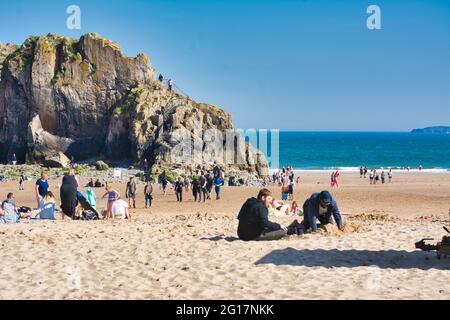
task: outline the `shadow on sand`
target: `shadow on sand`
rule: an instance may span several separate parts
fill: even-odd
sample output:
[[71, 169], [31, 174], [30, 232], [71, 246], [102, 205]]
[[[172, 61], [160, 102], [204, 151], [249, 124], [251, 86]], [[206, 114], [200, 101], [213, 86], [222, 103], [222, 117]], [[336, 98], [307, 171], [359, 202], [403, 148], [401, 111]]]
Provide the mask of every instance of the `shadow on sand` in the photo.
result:
[[209, 237], [211, 238], [205, 237], [199, 239], [201, 240], [218, 241], [224, 240], [228, 242], [240, 241], [240, 239], [236, 237], [231, 237], [233, 236], [227, 237], [220, 236], [217, 236], [213, 237]]
[[400, 250], [375, 251], [365, 250], [340, 250], [336, 249], [328, 250], [321, 249], [309, 250], [301, 250], [290, 248], [279, 250], [274, 250], [256, 262], [256, 265], [268, 264], [331, 268], [336, 267], [344, 267], [351, 268], [355, 267], [372, 266], [387, 269], [408, 269], [415, 268], [423, 270], [435, 269], [444, 270], [450, 270], [450, 259], [446, 259], [438, 260], [434, 252], [415, 251], [411, 252]]

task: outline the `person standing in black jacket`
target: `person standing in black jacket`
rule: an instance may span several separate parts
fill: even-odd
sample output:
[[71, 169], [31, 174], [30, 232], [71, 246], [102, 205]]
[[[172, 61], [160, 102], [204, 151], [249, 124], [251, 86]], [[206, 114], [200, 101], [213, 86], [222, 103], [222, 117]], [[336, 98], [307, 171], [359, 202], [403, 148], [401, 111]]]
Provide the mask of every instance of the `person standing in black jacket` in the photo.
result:
[[206, 202], [207, 192], [207, 180], [203, 172], [202, 172], [200, 177], [199, 180], [199, 186], [200, 190], [199, 195], [199, 202], [201, 202], [202, 200], [202, 196], [203, 194], [203, 202]]
[[197, 202], [197, 198], [200, 197], [201, 199], [199, 184], [199, 182], [197, 178], [194, 178], [192, 181], [191, 186], [192, 184], [192, 189], [194, 200], [194, 202]]
[[238, 215], [239, 223], [237, 232], [240, 239], [245, 241], [258, 240], [277, 240], [287, 236], [287, 229], [285, 226], [269, 221], [268, 216], [268, 206], [273, 200], [271, 192], [267, 189], [262, 189], [256, 198], [251, 198], [246, 201], [242, 207]]
[[184, 183], [181, 177], [178, 177], [178, 179], [175, 183], [175, 191], [177, 199], [177, 202], [182, 202], [182, 195], [183, 191]]

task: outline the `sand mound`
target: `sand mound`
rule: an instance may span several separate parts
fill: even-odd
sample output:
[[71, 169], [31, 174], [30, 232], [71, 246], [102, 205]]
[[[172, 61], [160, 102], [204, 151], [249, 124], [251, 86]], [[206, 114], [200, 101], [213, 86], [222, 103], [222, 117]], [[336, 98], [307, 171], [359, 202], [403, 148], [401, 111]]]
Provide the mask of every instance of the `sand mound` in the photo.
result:
[[342, 236], [353, 233], [357, 233], [365, 231], [364, 227], [363, 229], [363, 224], [355, 222], [349, 222], [344, 224], [344, 230], [342, 231], [336, 226], [331, 224], [323, 225], [319, 225], [318, 228], [318, 233], [321, 234], [329, 236]]

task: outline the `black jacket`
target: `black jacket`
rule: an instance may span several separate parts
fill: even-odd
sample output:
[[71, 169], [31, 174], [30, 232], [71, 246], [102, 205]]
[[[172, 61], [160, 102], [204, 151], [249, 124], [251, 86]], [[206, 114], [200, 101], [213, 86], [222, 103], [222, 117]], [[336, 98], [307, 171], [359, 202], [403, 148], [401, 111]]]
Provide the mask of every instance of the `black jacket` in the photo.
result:
[[306, 200], [303, 206], [304, 215], [304, 219], [308, 227], [311, 227], [314, 232], [317, 231], [317, 227], [316, 218], [323, 224], [328, 224], [333, 223], [332, 216], [336, 222], [338, 226], [342, 226], [343, 222], [336, 201], [332, 198], [331, 204], [328, 206], [327, 211], [322, 217], [319, 216], [320, 194], [318, 193], [313, 193], [310, 198]]
[[263, 202], [255, 198], [250, 198], [245, 202], [240, 211], [238, 217], [239, 221], [238, 230], [237, 232], [240, 239], [245, 241], [254, 240], [260, 236], [261, 234], [273, 231], [280, 230], [281, 226], [277, 223], [270, 222], [268, 218], [268, 209], [264, 206]]

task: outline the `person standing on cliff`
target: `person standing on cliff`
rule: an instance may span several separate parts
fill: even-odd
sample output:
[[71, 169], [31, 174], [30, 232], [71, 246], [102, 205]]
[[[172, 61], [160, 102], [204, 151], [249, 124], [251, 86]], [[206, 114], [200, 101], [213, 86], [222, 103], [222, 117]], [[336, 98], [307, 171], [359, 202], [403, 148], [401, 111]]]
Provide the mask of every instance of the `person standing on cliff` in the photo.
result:
[[164, 78], [162, 74], [159, 74], [158, 79], [160, 82], [163, 82]]
[[169, 91], [172, 91], [173, 85], [173, 81], [174, 80], [170, 79], [168, 81], [168, 87]]

